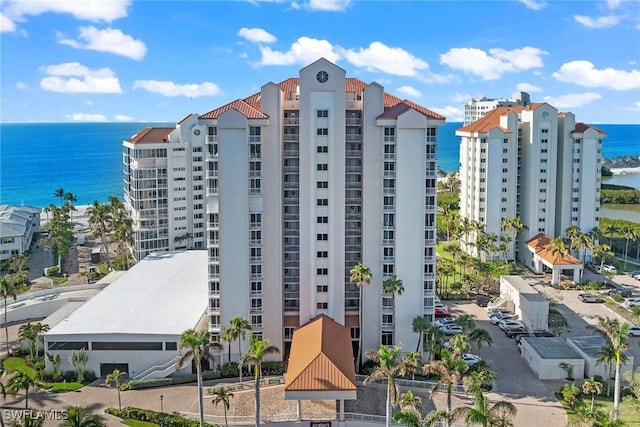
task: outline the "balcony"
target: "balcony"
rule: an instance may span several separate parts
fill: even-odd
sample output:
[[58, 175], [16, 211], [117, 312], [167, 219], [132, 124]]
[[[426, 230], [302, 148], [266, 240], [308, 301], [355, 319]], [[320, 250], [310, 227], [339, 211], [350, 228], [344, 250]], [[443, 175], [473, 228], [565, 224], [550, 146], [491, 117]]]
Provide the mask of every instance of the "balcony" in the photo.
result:
[[298, 189], [299, 187], [299, 182], [297, 181], [286, 181], [283, 183], [283, 187], [286, 189]]
[[396, 157], [395, 153], [384, 153], [384, 160], [395, 160], [396, 158]]
[[285, 173], [298, 173], [299, 171], [299, 165], [291, 165], [289, 166], [284, 166], [283, 168]]
[[349, 117], [348, 119], [347, 117], [345, 122], [347, 126], [358, 126], [362, 125], [362, 118], [360, 117], [355, 118]]
[[295, 158], [299, 157], [299, 150], [284, 150], [283, 155], [285, 157]]
[[362, 134], [346, 134], [345, 137], [346, 142], [362, 142], [363, 139]]
[[283, 140], [286, 142], [295, 142], [299, 141], [299, 134], [286, 134], [284, 135], [283, 136]]
[[286, 126], [298, 126], [299, 124], [299, 118], [284, 118], [283, 123]]
[[354, 157], [358, 158], [362, 156], [362, 151], [360, 150], [346, 150], [346, 157]]
[[218, 135], [207, 135], [207, 143], [214, 143], [218, 141], [217, 136]]

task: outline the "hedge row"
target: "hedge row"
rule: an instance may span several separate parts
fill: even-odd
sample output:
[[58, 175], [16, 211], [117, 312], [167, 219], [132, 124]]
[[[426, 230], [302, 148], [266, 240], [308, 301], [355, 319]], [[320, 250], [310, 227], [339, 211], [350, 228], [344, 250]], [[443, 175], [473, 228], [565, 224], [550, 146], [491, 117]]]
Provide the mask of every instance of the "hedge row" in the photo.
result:
[[[107, 413], [123, 419], [132, 419], [150, 422], [166, 427], [199, 427], [199, 420], [189, 419], [176, 414], [164, 413], [133, 407], [126, 407], [121, 410], [109, 406], [105, 411]], [[205, 422], [203, 426], [210, 427], [219, 427], [219, 424], [211, 424]]]

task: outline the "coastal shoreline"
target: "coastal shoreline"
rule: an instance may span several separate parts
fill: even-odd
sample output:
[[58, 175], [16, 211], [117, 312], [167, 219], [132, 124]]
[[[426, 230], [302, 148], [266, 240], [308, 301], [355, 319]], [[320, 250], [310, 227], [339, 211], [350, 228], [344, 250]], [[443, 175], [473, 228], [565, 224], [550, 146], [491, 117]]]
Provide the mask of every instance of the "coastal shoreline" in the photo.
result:
[[640, 167], [625, 167], [623, 168], [610, 168], [610, 170], [614, 176], [617, 175], [625, 175], [631, 173], [640, 173]]

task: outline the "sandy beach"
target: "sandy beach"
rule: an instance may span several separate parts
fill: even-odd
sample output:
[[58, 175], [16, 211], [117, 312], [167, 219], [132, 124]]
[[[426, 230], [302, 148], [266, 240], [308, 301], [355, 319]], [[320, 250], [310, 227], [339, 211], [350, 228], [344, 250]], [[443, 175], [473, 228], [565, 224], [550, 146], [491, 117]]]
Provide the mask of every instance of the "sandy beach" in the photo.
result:
[[613, 174], [614, 175], [624, 175], [632, 173], [640, 173], [640, 167], [630, 168], [632, 167], [628, 167], [626, 168], [610, 168], [610, 170]]

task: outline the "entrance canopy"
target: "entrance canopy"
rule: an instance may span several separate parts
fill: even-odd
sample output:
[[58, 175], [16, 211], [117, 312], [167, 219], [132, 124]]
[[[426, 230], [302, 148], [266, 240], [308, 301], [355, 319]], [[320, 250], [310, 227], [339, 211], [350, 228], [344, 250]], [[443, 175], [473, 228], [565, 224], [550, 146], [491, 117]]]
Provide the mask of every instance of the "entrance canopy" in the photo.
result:
[[349, 328], [342, 325], [325, 315], [320, 315], [296, 330], [293, 336], [285, 383], [285, 400], [356, 400], [356, 383], [354, 361]]
[[550, 247], [552, 239], [546, 235], [541, 233], [526, 242], [529, 250], [533, 255], [533, 268], [534, 272], [540, 274], [543, 270], [542, 265], [546, 266], [552, 270], [552, 284], [559, 284], [559, 279], [560, 271], [569, 269], [573, 271], [573, 283], [579, 283], [583, 268], [583, 263], [578, 259], [569, 254], [554, 254]]

